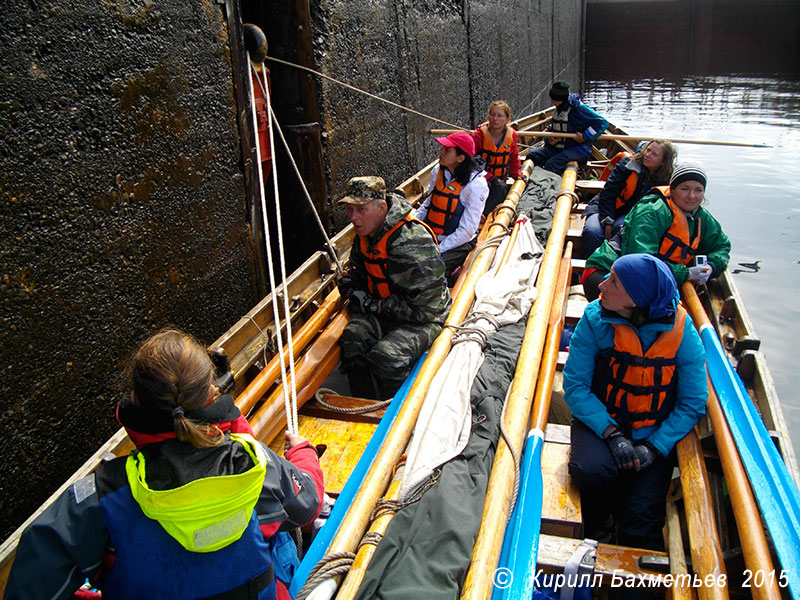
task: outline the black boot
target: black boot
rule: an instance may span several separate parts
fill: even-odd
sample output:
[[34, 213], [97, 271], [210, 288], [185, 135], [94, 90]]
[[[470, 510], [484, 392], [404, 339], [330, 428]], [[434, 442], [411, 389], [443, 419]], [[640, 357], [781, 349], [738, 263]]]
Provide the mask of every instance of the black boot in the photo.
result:
[[378, 399], [379, 395], [376, 390], [372, 375], [368, 370], [364, 370], [347, 373], [348, 382], [350, 387], [350, 393], [353, 397], [369, 399]]

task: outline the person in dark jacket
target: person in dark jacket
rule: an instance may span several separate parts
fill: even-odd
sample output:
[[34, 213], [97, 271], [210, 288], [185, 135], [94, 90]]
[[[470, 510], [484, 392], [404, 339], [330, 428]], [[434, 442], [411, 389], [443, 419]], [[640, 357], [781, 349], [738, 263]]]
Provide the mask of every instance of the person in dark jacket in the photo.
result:
[[288, 531], [314, 520], [322, 507], [323, 481], [315, 449], [302, 437], [286, 433], [286, 460], [255, 439], [229, 396], [218, 398], [213, 365], [205, 349], [189, 336], [175, 330], [165, 330], [148, 339], [135, 354], [129, 374], [132, 393], [118, 404], [118, 415], [137, 447], [129, 455], [103, 463], [92, 474], [74, 483], [22, 533], [5, 592], [5, 599], [69, 599], [88, 577], [104, 598], [193, 599], [216, 597], [272, 599], [289, 597], [281, 582], [288, 582], [297, 563], [296, 550]]
[[569, 84], [563, 81], [555, 81], [548, 93], [555, 108], [548, 131], [576, 134], [574, 138], [547, 137], [544, 146], [530, 150], [526, 158], [532, 160], [535, 164], [559, 175], [563, 173], [567, 163], [573, 160], [583, 164], [591, 155], [591, 142], [606, 130], [609, 124], [606, 120], [589, 107], [581, 102], [578, 94], [569, 92]]
[[671, 271], [661, 260], [647, 254], [629, 254], [616, 260], [609, 276], [601, 285], [601, 298], [588, 305], [571, 338], [568, 357], [563, 373], [565, 398], [572, 412], [570, 472], [581, 492], [585, 535], [595, 539], [603, 536], [612, 514], [618, 528], [619, 544], [652, 549], [663, 549], [662, 529], [664, 522], [666, 495], [674, 467], [674, 445], [694, 427], [705, 412], [707, 390], [704, 349], [690, 317], [678, 303], [677, 287]]
[[619, 232], [626, 216], [637, 202], [650, 191], [651, 187], [668, 184], [673, 171], [677, 152], [670, 142], [663, 140], [648, 141], [635, 155], [622, 158], [616, 165], [608, 178], [602, 191], [590, 201], [584, 213], [585, 221], [582, 233], [582, 249], [584, 257], [588, 257], [606, 240], [610, 239]]

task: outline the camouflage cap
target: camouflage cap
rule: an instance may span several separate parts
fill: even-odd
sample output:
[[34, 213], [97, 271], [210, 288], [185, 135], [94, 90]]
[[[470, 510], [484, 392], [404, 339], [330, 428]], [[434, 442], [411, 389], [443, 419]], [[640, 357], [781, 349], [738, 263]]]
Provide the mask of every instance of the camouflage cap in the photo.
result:
[[339, 203], [354, 204], [362, 205], [367, 204], [377, 199], [386, 200], [386, 186], [383, 178], [376, 176], [363, 176], [351, 178], [348, 183], [348, 194], [339, 200]]

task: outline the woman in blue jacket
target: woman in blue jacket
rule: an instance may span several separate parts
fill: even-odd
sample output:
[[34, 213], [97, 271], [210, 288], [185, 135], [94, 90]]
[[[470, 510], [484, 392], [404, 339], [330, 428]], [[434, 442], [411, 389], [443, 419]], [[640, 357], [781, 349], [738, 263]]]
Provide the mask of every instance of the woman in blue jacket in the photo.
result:
[[314, 519], [320, 511], [323, 492], [322, 475], [315, 450], [304, 438], [286, 433], [287, 461], [243, 431], [237, 408], [213, 386], [215, 370], [204, 348], [184, 333], [166, 329], [147, 340], [134, 356], [130, 370], [130, 400], [121, 402], [117, 413], [128, 430], [147, 429], [131, 437], [138, 447], [128, 456], [102, 463], [95, 472], [72, 485], [26, 529], [20, 540], [5, 592], [5, 599], [69, 599], [88, 577], [106, 599], [148, 599], [255, 598], [267, 600], [288, 596], [278, 579], [288, 582], [297, 554], [287, 532]]
[[690, 318], [678, 304], [677, 286], [669, 268], [657, 258], [644, 254], [632, 254], [618, 258], [608, 278], [600, 285], [601, 297], [588, 305], [570, 341], [568, 358], [563, 372], [565, 398], [573, 414], [570, 471], [581, 491], [585, 536], [597, 539], [608, 529], [610, 515], [618, 527], [618, 543], [625, 545], [654, 549], [664, 548], [661, 530], [664, 524], [665, 500], [673, 469], [675, 444], [693, 428], [704, 414], [707, 392], [704, 349]]

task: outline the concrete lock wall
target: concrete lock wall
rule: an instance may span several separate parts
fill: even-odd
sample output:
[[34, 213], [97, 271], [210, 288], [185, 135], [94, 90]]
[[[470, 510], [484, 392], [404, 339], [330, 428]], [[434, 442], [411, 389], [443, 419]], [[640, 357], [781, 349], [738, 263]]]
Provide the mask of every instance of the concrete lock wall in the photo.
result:
[[[0, 16], [0, 78], [0, 217], [0, 284], [3, 300], [0, 364], [5, 434], [0, 441], [0, 535], [4, 538], [117, 429], [112, 408], [123, 388], [120, 373], [127, 358], [145, 337], [171, 323], [210, 343], [258, 301], [259, 270], [248, 227], [247, 176], [242, 154], [226, 12], [234, 1], [195, 0], [186, 3], [45, 1], [7, 6]], [[548, 106], [547, 90], [554, 79], [567, 79], [578, 89], [582, 71], [583, 0], [456, 1], [367, 0], [292, 2], [241, 0], [243, 20], [261, 23], [271, 41], [269, 54], [307, 65], [393, 101], [469, 129], [483, 121], [490, 101], [504, 97], [518, 116]], [[276, 112], [297, 140], [293, 148], [307, 173], [320, 153], [324, 157], [311, 192], [329, 190], [314, 200], [318, 207], [343, 195], [349, 177], [376, 173], [392, 187], [435, 158], [439, 147], [425, 130], [439, 125], [287, 68], [272, 65]], [[311, 222], [305, 237], [296, 234], [298, 251], [315, 251]], [[302, 197], [281, 197], [301, 210]]]
[[[566, 79], [579, 90], [582, 72], [582, 42], [584, 5], [582, 1], [520, 0], [503, 3], [487, 1], [441, 2], [352, 0], [344, 3], [324, 0], [314, 5], [313, 18], [316, 67], [327, 75], [461, 127], [472, 128], [484, 121], [490, 101], [501, 98], [511, 103], [513, 118], [550, 106], [547, 90], [554, 79]], [[323, 126], [327, 136], [327, 160], [332, 197], [342, 196], [350, 177], [363, 174], [381, 174], [389, 186], [396, 185], [437, 156], [438, 146], [426, 129], [448, 127], [393, 108], [329, 82], [319, 84]]]
[[189, 331], [205, 343], [212, 342], [256, 302], [244, 205], [244, 182], [231, 75], [225, 7], [211, 0], [173, 3], [52, 1], [7, 4], [0, 15], [1, 90], [0, 109], [0, 285], [3, 301], [0, 360], [4, 434], [0, 438], [0, 527], [3, 538], [18, 525], [118, 428], [113, 410], [121, 388], [120, 372], [127, 357], [143, 339], [168, 323]]

